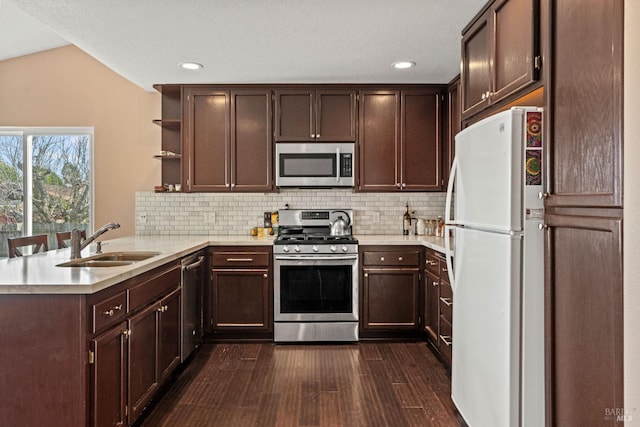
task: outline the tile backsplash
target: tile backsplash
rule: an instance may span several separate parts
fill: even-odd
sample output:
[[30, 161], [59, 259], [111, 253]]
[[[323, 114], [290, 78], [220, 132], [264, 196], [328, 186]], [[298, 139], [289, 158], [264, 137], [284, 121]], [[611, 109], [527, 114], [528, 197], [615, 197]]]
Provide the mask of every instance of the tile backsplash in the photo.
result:
[[409, 202], [409, 211], [415, 211], [416, 218], [433, 219], [444, 214], [446, 193], [357, 193], [350, 190], [284, 190], [278, 193], [170, 193], [136, 192], [136, 235], [247, 235], [252, 227], [263, 226], [263, 212], [282, 210], [287, 203], [291, 209], [321, 208], [349, 208], [354, 210], [353, 234], [402, 234], [402, 216], [405, 211], [405, 202]]

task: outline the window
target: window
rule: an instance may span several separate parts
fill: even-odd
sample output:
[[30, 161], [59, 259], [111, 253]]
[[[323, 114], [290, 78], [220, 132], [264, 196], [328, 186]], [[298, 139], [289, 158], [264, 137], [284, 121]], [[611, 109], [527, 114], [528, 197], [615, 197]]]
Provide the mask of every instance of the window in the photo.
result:
[[93, 130], [88, 128], [0, 128], [0, 257], [8, 257], [7, 238], [24, 235], [47, 234], [49, 249], [57, 248], [55, 233], [59, 231], [69, 231], [75, 228], [87, 230], [92, 229], [92, 150]]

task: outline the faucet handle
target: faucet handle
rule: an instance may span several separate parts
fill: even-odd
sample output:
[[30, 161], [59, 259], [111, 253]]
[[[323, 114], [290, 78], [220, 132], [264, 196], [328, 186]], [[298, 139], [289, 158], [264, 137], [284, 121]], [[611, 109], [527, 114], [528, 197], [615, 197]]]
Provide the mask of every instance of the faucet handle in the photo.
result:
[[108, 245], [108, 242], [97, 241], [96, 244], [96, 254], [101, 254], [102, 252], [102, 245]]

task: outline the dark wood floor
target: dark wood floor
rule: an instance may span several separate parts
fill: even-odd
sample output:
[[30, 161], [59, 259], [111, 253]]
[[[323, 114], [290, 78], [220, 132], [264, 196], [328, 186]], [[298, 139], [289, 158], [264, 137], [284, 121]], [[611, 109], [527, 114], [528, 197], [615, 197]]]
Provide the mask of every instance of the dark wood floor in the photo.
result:
[[450, 397], [450, 379], [445, 369], [427, 347], [426, 343], [361, 343], [345, 345], [277, 345], [270, 343], [241, 343], [205, 344], [144, 421], [143, 426], [365, 426], [458, 426]]

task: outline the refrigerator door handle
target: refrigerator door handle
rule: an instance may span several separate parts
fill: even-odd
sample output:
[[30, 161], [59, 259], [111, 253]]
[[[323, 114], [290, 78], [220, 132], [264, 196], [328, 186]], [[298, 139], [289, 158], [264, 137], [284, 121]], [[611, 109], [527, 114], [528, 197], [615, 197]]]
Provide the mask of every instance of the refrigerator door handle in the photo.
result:
[[445, 206], [445, 224], [451, 224], [451, 205], [452, 199], [453, 187], [456, 175], [457, 167], [457, 156], [455, 156], [451, 167], [447, 189], [446, 199]]
[[[456, 290], [456, 286], [455, 275], [454, 275], [452, 258], [450, 240], [452, 230], [456, 228], [445, 224], [444, 229], [445, 257], [446, 258], [447, 272], [452, 291], [455, 295]], [[456, 256], [461, 258], [462, 254], [462, 248], [457, 245], [456, 249], [458, 253]]]

